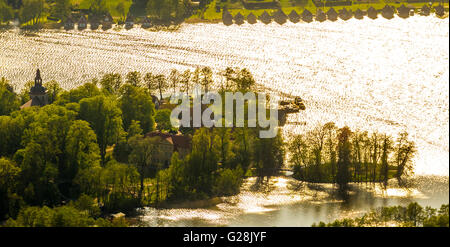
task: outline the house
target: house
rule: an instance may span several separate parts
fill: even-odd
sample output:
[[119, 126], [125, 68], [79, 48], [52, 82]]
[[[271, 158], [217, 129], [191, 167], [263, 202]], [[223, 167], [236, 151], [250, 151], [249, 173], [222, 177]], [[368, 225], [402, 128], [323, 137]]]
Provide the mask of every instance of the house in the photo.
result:
[[344, 9], [339, 10], [339, 17], [343, 20], [349, 20], [352, 16], [352, 12], [348, 11], [346, 8], [342, 8]]
[[367, 11], [367, 13], [368, 17], [372, 19], [376, 19], [378, 14], [377, 10], [371, 6]]
[[150, 28], [151, 24], [151, 22], [149, 18], [147, 17], [145, 17], [142, 22], [142, 28]]
[[244, 23], [244, 19], [245, 19], [243, 15], [239, 12], [239, 13], [234, 16], [234, 20], [237, 25], [242, 25]]
[[334, 10], [335, 9], [331, 7], [326, 13], [328, 20], [332, 21], [336, 21], [338, 17], [338, 13]]
[[392, 6], [386, 5], [385, 6], [381, 11], [382, 16], [387, 19], [392, 19], [394, 16], [394, 8]]
[[71, 17], [68, 17], [65, 23], [64, 24], [64, 29], [66, 30], [70, 30], [74, 28], [74, 22]]
[[409, 16], [410, 9], [404, 6], [406, 5], [402, 4], [401, 6], [397, 8], [398, 13], [397, 13], [399, 17], [404, 18], [408, 18]]
[[281, 25], [285, 23], [286, 23], [286, 22], [288, 18], [284, 12], [280, 9], [276, 11], [273, 15], [273, 17], [275, 21], [276, 22]]
[[250, 13], [247, 17], [247, 22], [251, 24], [255, 24], [257, 21], [257, 20], [256, 16], [252, 13]]
[[261, 21], [262, 22], [265, 24], [269, 24], [272, 20], [272, 16], [271, 16], [266, 12], [268, 11], [264, 11], [259, 17], [259, 18]]
[[34, 106], [38, 106], [40, 107], [44, 106], [48, 104], [48, 96], [46, 90], [46, 88], [42, 86], [42, 81], [39, 68], [38, 70], [37, 68], [35, 79], [35, 83], [33, 87], [32, 86], [29, 93], [30, 97], [30, 100], [20, 107], [22, 109]]
[[444, 16], [445, 12], [445, 11], [444, 7], [440, 4], [439, 5], [434, 7], [435, 11], [435, 14], [440, 17]]
[[316, 20], [320, 22], [322, 22], [326, 20], [326, 15], [323, 11], [323, 10], [318, 8], [316, 12]]
[[233, 16], [227, 11], [229, 10], [224, 9], [222, 15], [222, 20], [224, 24], [228, 26], [233, 24]]
[[89, 16], [90, 29], [93, 30], [97, 30], [100, 24], [100, 22], [98, 18], [97, 17]]
[[112, 28], [113, 19], [111, 15], [108, 13], [104, 16], [102, 24], [102, 29], [106, 30]]
[[192, 145], [191, 142], [191, 137], [186, 135], [165, 133], [159, 131], [155, 131], [146, 134], [144, 138], [154, 138], [156, 137], [158, 141], [158, 145], [160, 149], [160, 152], [158, 152], [158, 156], [155, 160], [160, 164], [166, 167], [168, 167], [170, 163], [173, 152], [178, 152], [179, 158], [183, 158], [191, 152]]
[[133, 28], [134, 24], [134, 18], [130, 15], [126, 18], [125, 23], [125, 27], [126, 29], [130, 29]]
[[289, 20], [293, 23], [298, 23], [300, 21], [300, 17], [296, 11], [294, 10], [292, 10], [288, 16]]
[[362, 11], [358, 8], [355, 12], [354, 15], [356, 19], [363, 19], [364, 17], [364, 12]]
[[301, 19], [304, 21], [310, 23], [308, 22], [312, 22], [313, 18], [313, 14], [308, 10], [305, 8], [301, 15]]
[[79, 30], [83, 30], [87, 28], [87, 20], [85, 16], [83, 15], [82, 15], [79, 20], [78, 23], [78, 28]]
[[424, 4], [426, 5], [423, 5], [420, 11], [420, 15], [426, 16], [430, 15], [430, 9], [431, 11], [430, 7], [427, 6], [429, 5]]

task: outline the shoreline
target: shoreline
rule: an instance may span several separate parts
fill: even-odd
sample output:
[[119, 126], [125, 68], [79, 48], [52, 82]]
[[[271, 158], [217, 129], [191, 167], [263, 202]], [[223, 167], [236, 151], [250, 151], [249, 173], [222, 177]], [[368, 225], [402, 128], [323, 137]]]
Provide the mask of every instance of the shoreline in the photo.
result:
[[[344, 203], [342, 198], [331, 195], [335, 189], [332, 185], [324, 183], [305, 183], [297, 189], [291, 184], [285, 183], [286, 179], [279, 181], [281, 176], [275, 176], [271, 178], [272, 188], [271, 192], [259, 191], [249, 191], [249, 184], [244, 181], [240, 193], [233, 196], [220, 198], [224, 205], [219, 207], [174, 207], [159, 208], [153, 207], [144, 207], [134, 216], [126, 217], [134, 221], [132, 225], [140, 227], [145, 226], [157, 227], [174, 226], [194, 223], [201, 226], [226, 225], [234, 225], [238, 222], [254, 218], [274, 217], [280, 212], [294, 208], [298, 211], [308, 211], [326, 204], [332, 207]], [[351, 183], [351, 192], [346, 200], [361, 212], [367, 212], [382, 205], [382, 201], [387, 200], [387, 205], [403, 205], [407, 202], [417, 202], [424, 205], [437, 207], [439, 205], [448, 203], [447, 196], [436, 201], [439, 195], [448, 195], [448, 175], [419, 175], [412, 178], [416, 181], [414, 188], [403, 188], [394, 187], [389, 190], [382, 190], [380, 186], [366, 186], [362, 184]], [[238, 202], [244, 198], [248, 199], [251, 195], [253, 210], [247, 210]], [[370, 194], [373, 200], [364, 205], [355, 204], [356, 200]], [[352, 212], [345, 210], [336, 210], [331, 211], [337, 217]], [[221, 217], [221, 222], [211, 221], [211, 216]], [[432, 204], [426, 203], [430, 196], [434, 198]], [[303, 218], [300, 213], [293, 218]], [[296, 224], [293, 220], [288, 224]], [[269, 221], [261, 224], [271, 224]], [[321, 199], [321, 204], [316, 200]], [[178, 217], [181, 212], [183, 216]], [[287, 190], [291, 193], [286, 194]], [[274, 201], [275, 196], [278, 200]]]
[[[229, 196], [217, 197], [217, 196], [209, 198], [196, 200], [182, 200], [167, 202], [163, 202], [157, 206], [143, 206], [146, 207], [153, 208], [158, 210], [167, 209], [201, 209], [213, 207], [221, 203], [225, 202], [224, 198], [234, 197], [246, 191], [242, 186], [239, 193]], [[426, 186], [427, 181], [432, 180], [436, 184], [448, 184], [450, 176], [446, 175], [415, 175], [407, 179], [411, 184], [406, 187], [402, 187], [397, 184], [395, 178], [389, 179], [389, 186], [384, 190], [393, 189], [398, 189], [409, 190], [415, 187], [425, 190], [430, 190], [429, 186]], [[315, 186], [328, 186], [334, 188], [338, 184], [331, 182], [315, 182], [297, 179], [289, 175], [284, 175], [280, 174], [272, 177], [270, 179], [285, 178], [289, 178], [296, 182], [314, 187]], [[372, 182], [365, 182], [350, 182], [349, 185], [353, 187], [363, 185], [365, 186], [370, 185], [369, 187], [375, 188], [382, 185], [382, 181]], [[253, 178], [258, 178], [256, 177], [247, 177], [246, 180]], [[291, 193], [297, 193], [294, 188]]]
[[85, 28], [80, 30], [76, 27], [69, 29], [65, 29], [63, 23], [50, 23], [38, 24], [34, 26], [29, 26], [19, 27], [9, 23], [0, 25], [0, 31], [18, 29], [22, 31], [59, 30], [72, 31], [107, 31], [111, 30], [116, 31], [137, 29], [141, 29], [152, 32], [157, 31], [176, 31], [184, 24], [222, 24], [226, 26], [230, 26], [235, 25], [239, 26], [245, 23], [252, 25], [254, 24], [261, 23], [267, 25], [273, 22], [278, 24], [281, 26], [288, 22], [295, 24], [299, 23], [326, 22], [347, 21], [351, 19], [355, 19], [359, 21], [369, 20], [386, 19], [386, 20], [414, 18], [416, 16], [437, 18], [440, 19], [448, 19], [450, 15], [447, 10], [443, 16], [439, 16], [435, 14], [423, 15], [419, 14], [410, 16], [405, 18], [404, 17], [400, 17], [398, 13], [395, 13], [392, 18], [385, 18], [381, 13], [374, 19], [369, 17], [365, 14], [361, 20], [352, 15], [350, 19], [343, 19], [340, 15], [338, 18], [331, 20], [327, 18], [324, 20], [317, 20], [317, 15], [312, 12], [311, 21], [306, 21], [301, 18], [297, 21], [293, 22], [288, 18], [282, 23], [278, 23], [272, 15], [270, 22], [266, 23], [259, 19], [254, 23], [250, 23], [247, 21], [243, 21], [239, 23], [233, 22], [234, 16], [230, 23], [223, 23], [227, 20], [221, 19], [211, 19], [189, 18], [180, 23], [176, 23], [165, 25], [155, 25], [148, 28], [143, 28], [140, 24], [136, 24], [131, 28], [125, 28], [125, 24], [113, 24], [111, 28], [103, 29], [101, 26], [96, 29], [91, 29], [90, 24]]

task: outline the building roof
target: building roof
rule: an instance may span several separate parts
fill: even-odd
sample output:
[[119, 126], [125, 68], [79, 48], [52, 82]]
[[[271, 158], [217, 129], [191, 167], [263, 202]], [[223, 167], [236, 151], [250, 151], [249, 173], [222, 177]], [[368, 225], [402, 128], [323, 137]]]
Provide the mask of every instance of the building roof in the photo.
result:
[[78, 23], [87, 23], [87, 20], [85, 16], [83, 15], [82, 15], [79, 20]]
[[[33, 106], [43, 106], [47, 104], [46, 99], [46, 88], [42, 86], [42, 80], [39, 69], [37, 69], [35, 79], [35, 83], [33, 87], [32, 86], [29, 93], [31, 99], [20, 107], [20, 109], [27, 108]], [[41, 96], [45, 96], [42, 99]]]
[[32, 106], [32, 100], [30, 100], [24, 104], [19, 108], [21, 109], [28, 108]]
[[34, 97], [20, 107], [20, 109], [28, 108], [34, 106], [43, 106], [46, 104], [40, 100], [39, 97]]
[[191, 138], [188, 136], [179, 134], [175, 134], [165, 133], [158, 131], [153, 131], [155, 132], [150, 132], [146, 134], [145, 133], [145, 137], [159, 137], [166, 140], [170, 143], [174, 145], [174, 151], [178, 151], [180, 149], [190, 149], [191, 147]]
[[35, 82], [34, 86], [30, 88], [30, 94], [45, 94], [46, 92], [46, 88], [42, 86], [42, 81], [39, 68], [36, 72]]

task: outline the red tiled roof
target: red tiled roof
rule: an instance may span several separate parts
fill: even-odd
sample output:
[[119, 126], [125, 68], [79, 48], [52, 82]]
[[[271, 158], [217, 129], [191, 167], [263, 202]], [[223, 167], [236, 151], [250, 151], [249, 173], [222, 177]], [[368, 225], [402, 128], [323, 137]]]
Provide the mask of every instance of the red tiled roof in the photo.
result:
[[32, 100], [30, 100], [24, 104], [20, 107], [20, 109], [27, 108], [32, 106]]
[[157, 137], [157, 136], [167, 140], [170, 143], [174, 145], [174, 149], [177, 150], [178, 148], [185, 149], [190, 149], [191, 147], [191, 138], [188, 136], [178, 134], [174, 134], [164, 133], [157, 131], [156, 131], [145, 134], [145, 137]]

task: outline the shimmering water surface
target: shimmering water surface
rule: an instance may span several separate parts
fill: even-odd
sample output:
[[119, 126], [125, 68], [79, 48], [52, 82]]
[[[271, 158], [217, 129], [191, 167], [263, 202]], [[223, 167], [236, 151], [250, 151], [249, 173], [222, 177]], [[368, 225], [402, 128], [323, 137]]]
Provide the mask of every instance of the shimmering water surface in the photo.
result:
[[391, 185], [390, 189], [385, 190], [377, 186], [351, 185], [351, 191], [345, 200], [336, 195], [336, 188], [329, 184], [313, 184], [301, 183], [289, 177], [276, 177], [271, 179], [269, 188], [255, 190], [254, 186], [255, 182], [254, 178], [247, 179], [244, 184], [239, 195], [223, 198], [223, 202], [213, 207], [196, 209], [162, 209], [146, 208], [141, 211], [142, 216], [137, 217], [136, 225], [141, 226], [309, 226], [320, 221], [329, 222], [339, 218], [348, 217], [357, 217], [373, 208], [377, 208], [382, 206], [405, 205], [415, 201], [422, 205], [438, 208], [443, 204], [449, 202], [448, 177], [427, 176], [414, 178], [414, 188], [404, 189]]
[[[117, 31], [78, 31], [48, 30], [35, 33], [25, 33], [18, 30], [0, 30], [0, 74], [13, 82], [18, 90], [27, 81], [32, 80], [37, 67], [41, 68], [44, 81], [57, 80], [66, 89], [72, 88], [104, 73], [117, 72], [124, 74], [133, 70], [168, 74], [172, 68], [182, 70], [199, 66], [210, 66], [216, 73], [229, 66], [247, 68], [252, 71], [258, 84], [272, 92], [299, 95], [304, 99], [307, 109], [289, 120], [296, 122], [306, 122], [306, 125], [287, 125], [284, 133], [299, 132], [312, 128], [318, 123], [333, 121], [339, 126], [347, 125], [354, 129], [384, 132], [394, 135], [406, 129], [418, 146], [418, 152], [415, 158], [416, 174], [449, 176], [449, 19], [415, 16], [408, 19], [351, 20], [347, 21], [302, 23], [296, 24], [288, 23], [282, 26], [275, 23], [235, 26], [225, 26], [221, 24], [184, 24], [176, 31], [149, 32], [139, 28]], [[369, 208], [367, 201], [383, 201], [389, 205], [405, 198], [432, 202], [435, 195], [423, 200], [422, 192], [405, 195], [397, 197], [372, 195], [347, 208], [343, 202], [323, 200], [319, 203], [286, 195], [287, 203], [280, 203], [273, 207], [243, 206], [239, 201], [268, 200], [265, 196], [260, 198], [254, 193], [246, 194], [245, 189], [237, 203], [227, 202], [213, 209], [198, 210], [162, 211], [148, 209], [146, 218], [149, 225], [215, 225], [308, 225], [312, 220], [311, 215], [317, 214], [314, 219], [332, 219], [341, 215]], [[448, 203], [448, 179], [445, 197], [435, 200]], [[355, 199], [368, 193], [355, 193]]]

